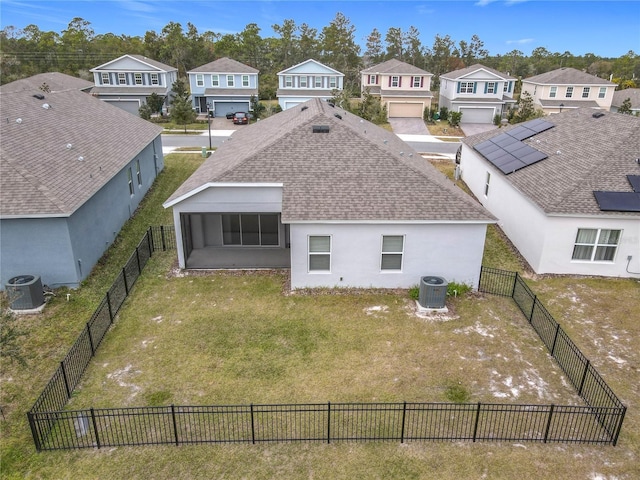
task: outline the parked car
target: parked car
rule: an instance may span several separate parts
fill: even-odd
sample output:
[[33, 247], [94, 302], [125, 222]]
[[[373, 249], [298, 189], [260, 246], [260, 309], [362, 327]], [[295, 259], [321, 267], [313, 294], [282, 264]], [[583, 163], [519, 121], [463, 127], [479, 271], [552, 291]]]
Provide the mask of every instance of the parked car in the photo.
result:
[[233, 119], [236, 113], [237, 112], [227, 112], [226, 115], [226, 119]]
[[243, 112], [236, 112], [233, 118], [233, 123], [236, 124], [248, 124], [249, 122], [249, 117], [247, 113]]

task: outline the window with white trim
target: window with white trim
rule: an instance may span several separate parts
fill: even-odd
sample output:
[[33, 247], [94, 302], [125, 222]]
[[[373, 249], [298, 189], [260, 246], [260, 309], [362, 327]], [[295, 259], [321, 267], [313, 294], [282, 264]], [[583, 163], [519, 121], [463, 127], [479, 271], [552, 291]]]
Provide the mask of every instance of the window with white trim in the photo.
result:
[[557, 94], [557, 86], [551, 86], [550, 89], [549, 97], [551, 98], [555, 98]]
[[415, 77], [412, 77], [412, 84], [413, 88], [420, 88], [421, 86], [421, 77], [417, 76], [413, 76]]
[[404, 243], [404, 236], [400, 235], [383, 235], [382, 239], [381, 270], [402, 271], [402, 266]]
[[582, 98], [589, 98], [590, 91], [590, 87], [583, 87]]
[[150, 80], [152, 85], [159, 85], [159, 77], [157, 73], [151, 73], [150, 76]]
[[566, 90], [565, 98], [571, 98], [573, 93], [573, 86], [568, 86]]
[[101, 80], [103, 85], [108, 85], [110, 84], [110, 80], [109, 73], [108, 73], [105, 72], [101, 73]]
[[329, 77], [329, 87], [333, 89], [333, 88], [337, 88], [337, 77]]
[[118, 83], [121, 85], [126, 85], [127, 81], [126, 80], [126, 74], [124, 73], [118, 73]]
[[220, 84], [219, 79], [219, 75], [212, 75], [211, 79], [212, 81], [212, 87], [218, 87]]
[[141, 170], [140, 161], [138, 158], [136, 161], [136, 172], [137, 182], [140, 188], [142, 185], [142, 181]]
[[328, 235], [312, 235], [308, 237], [308, 268], [309, 272], [330, 272], [331, 264], [331, 237]]
[[509, 92], [508, 91], [509, 82], [504, 82], [503, 88], [503, 92], [505, 93]]
[[605, 98], [606, 94], [606, 87], [600, 87], [599, 91], [598, 98]]
[[247, 75], [242, 75], [242, 86], [245, 87], [249, 87], [249, 76]]
[[234, 76], [232, 75], [227, 75], [227, 86], [230, 87], [234, 87]]
[[130, 166], [127, 171], [128, 183], [129, 191], [130, 195], [134, 195], [134, 189], [133, 185], [132, 170]]
[[461, 82], [460, 85], [460, 93], [473, 93], [474, 86], [474, 82]]
[[293, 84], [293, 81], [292, 76], [285, 76], [284, 86], [288, 88], [291, 88]]
[[323, 77], [319, 76], [316, 76], [315, 79], [315, 88], [322, 88], [323, 82]]
[[487, 93], [491, 94], [495, 93], [495, 87], [496, 83], [494, 82], [488, 82], [487, 85]]
[[484, 195], [487, 196], [488, 196], [489, 189], [490, 185], [491, 176], [490, 172], [487, 172], [485, 182]]
[[196, 74], [196, 86], [200, 87], [204, 87], [204, 75], [202, 74]]
[[136, 86], [137, 85], [141, 85], [143, 84], [143, 80], [142, 73], [134, 73], [134, 78]]
[[279, 246], [279, 223], [277, 214], [222, 214], [222, 225], [223, 245], [228, 246]]
[[612, 262], [614, 261], [621, 234], [621, 230], [604, 229], [578, 229], [572, 256], [572, 260]]
[[302, 88], [307, 88], [307, 78], [306, 76], [302, 76], [300, 77], [299, 78], [299, 86]]
[[377, 85], [378, 81], [377, 80], [377, 75], [369, 75], [368, 78], [368, 84], [371, 85]]
[[398, 76], [391, 76], [391, 87], [399, 87], [400, 81], [400, 77]]

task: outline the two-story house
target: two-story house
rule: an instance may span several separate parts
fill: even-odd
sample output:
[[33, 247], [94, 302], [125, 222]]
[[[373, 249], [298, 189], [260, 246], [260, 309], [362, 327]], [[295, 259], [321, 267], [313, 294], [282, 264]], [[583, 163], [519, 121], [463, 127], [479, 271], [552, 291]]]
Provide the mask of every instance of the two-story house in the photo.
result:
[[541, 108], [547, 114], [558, 113], [565, 109], [569, 109], [585, 107], [610, 111], [616, 84], [573, 68], [564, 67], [555, 70], [531, 77], [522, 80], [522, 92], [528, 92], [532, 97], [535, 105]]
[[283, 110], [290, 108], [305, 102], [313, 98], [319, 98], [323, 100], [328, 100], [332, 98], [336, 90], [341, 91], [344, 86], [344, 74], [313, 59], [309, 59], [299, 64], [293, 66], [278, 73], [278, 86], [277, 95], [279, 104]]
[[231, 112], [249, 112], [252, 96], [258, 97], [258, 70], [235, 60], [225, 57], [187, 71], [194, 109], [199, 113], [213, 112], [214, 116], [221, 117]]
[[430, 90], [432, 74], [413, 65], [394, 59], [392, 59], [361, 71], [361, 92], [368, 92], [372, 95], [380, 98], [381, 103], [387, 107], [388, 117], [413, 117], [422, 118], [425, 110], [430, 108], [433, 95]]
[[91, 90], [92, 95], [97, 97], [133, 114], [138, 115], [138, 110], [151, 94], [155, 93], [166, 100], [164, 105], [168, 105], [173, 83], [177, 80], [178, 69], [140, 55], [133, 55], [127, 54], [90, 70], [93, 74], [95, 86]]
[[461, 123], [492, 123], [495, 116], [505, 114], [508, 109], [515, 104], [513, 96], [516, 78], [480, 64], [471, 66], [440, 75], [439, 108], [445, 107], [450, 111], [462, 113]]

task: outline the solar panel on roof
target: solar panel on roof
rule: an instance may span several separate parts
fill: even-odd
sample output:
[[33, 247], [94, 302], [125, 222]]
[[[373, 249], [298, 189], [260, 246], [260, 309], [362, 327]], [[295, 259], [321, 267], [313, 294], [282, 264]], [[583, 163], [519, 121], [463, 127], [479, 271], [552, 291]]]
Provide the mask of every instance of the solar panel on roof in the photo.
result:
[[535, 119], [530, 121], [523, 124], [522, 126], [527, 128], [535, 132], [534, 135], [540, 133], [549, 129], [555, 125], [545, 120], [541, 119]]
[[594, 195], [601, 211], [637, 212], [640, 212], [640, 192], [613, 192], [593, 191]]
[[640, 175], [627, 175], [627, 178], [632, 187], [634, 192], [640, 192]]

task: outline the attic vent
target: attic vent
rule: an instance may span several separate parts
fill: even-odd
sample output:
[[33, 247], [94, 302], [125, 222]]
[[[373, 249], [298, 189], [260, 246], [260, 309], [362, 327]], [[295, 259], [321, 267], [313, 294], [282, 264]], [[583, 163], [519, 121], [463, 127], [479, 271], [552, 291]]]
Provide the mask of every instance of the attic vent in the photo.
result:
[[42, 94], [34, 94], [33, 97], [40, 100], [42, 100], [46, 97]]
[[335, 117], [339, 119], [342, 119], [342, 116], [339, 114], [337, 113], [333, 115], [335, 116]]
[[307, 107], [309, 106], [303, 106], [301, 109], [301, 111], [303, 111], [309, 108]]
[[604, 116], [605, 116], [605, 114], [601, 112], [595, 112], [597, 113], [593, 113], [592, 116], [594, 118], [600, 118]]
[[335, 107], [335, 104], [330, 102], [328, 102], [328, 105], [333, 108]]
[[312, 128], [312, 132], [315, 133], [329, 133], [329, 129], [330, 130], [328, 125], [313, 125]]

